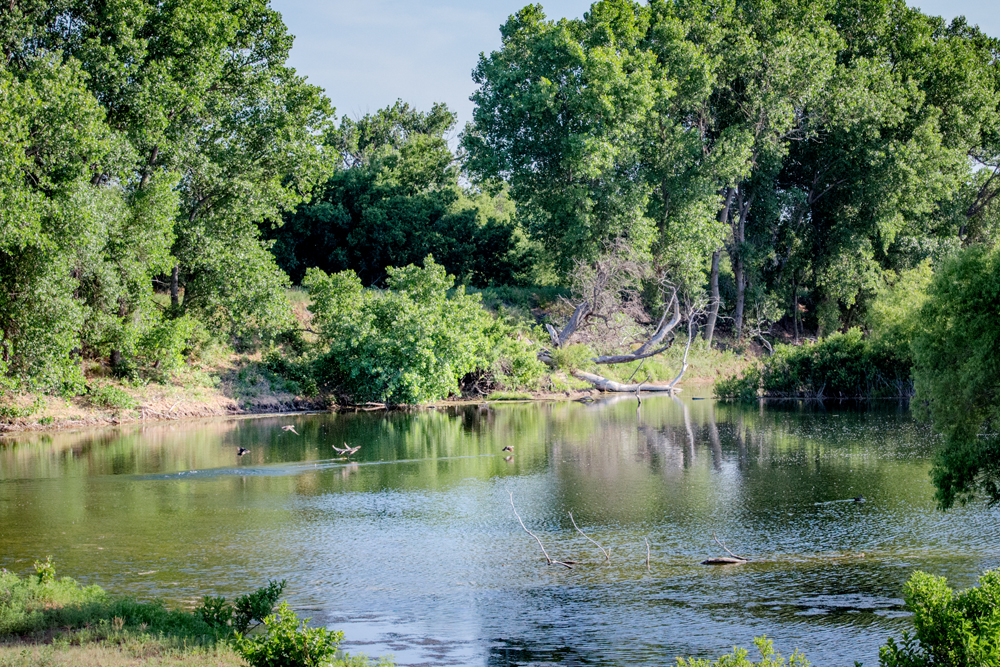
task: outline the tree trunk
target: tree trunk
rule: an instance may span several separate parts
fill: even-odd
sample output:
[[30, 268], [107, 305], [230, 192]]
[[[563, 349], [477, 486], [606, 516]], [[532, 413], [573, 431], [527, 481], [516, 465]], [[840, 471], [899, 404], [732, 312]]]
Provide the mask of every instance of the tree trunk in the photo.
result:
[[753, 197], [745, 198], [742, 186], [737, 193], [738, 211], [738, 218], [734, 224], [733, 247], [736, 253], [730, 252], [732, 260], [737, 293], [734, 314], [734, 331], [737, 342], [742, 340], [745, 299], [745, 291], [747, 286], [745, 261], [743, 255], [743, 245], [745, 241], [745, 226], [747, 214], [752, 203]]
[[671, 385], [655, 385], [643, 383], [635, 384], [625, 384], [605, 378], [601, 376], [577, 370], [571, 372], [574, 376], [591, 384], [598, 390], [606, 392], [624, 392], [633, 393], [641, 391], [652, 392], [663, 392], [672, 393], [679, 392], [682, 390]]
[[798, 319], [799, 317], [797, 281], [793, 281], [793, 320], [794, 342], [797, 346], [800, 341], [799, 324]]
[[179, 306], [179, 266], [175, 264], [172, 270], [171, 277], [170, 290], [171, 306], [176, 310]]
[[742, 339], [743, 318], [745, 302], [745, 291], [746, 287], [744, 269], [744, 260], [739, 252], [733, 262], [733, 267], [737, 293], [734, 314], [734, 331], [737, 342]]
[[710, 280], [710, 299], [709, 312], [704, 338], [708, 347], [711, 347], [715, 327], [720, 306], [719, 281], [719, 265], [721, 253], [721, 249], [714, 252], [712, 258]]
[[[720, 306], [720, 299], [718, 282], [719, 274], [719, 262], [722, 248], [713, 253], [710, 278], [711, 300], [709, 306], [709, 315], [704, 338], [710, 348], [712, 340]], [[724, 225], [729, 223], [730, 213], [736, 190], [733, 186], [725, 189], [725, 199], [723, 207], [718, 216], [719, 221]]]

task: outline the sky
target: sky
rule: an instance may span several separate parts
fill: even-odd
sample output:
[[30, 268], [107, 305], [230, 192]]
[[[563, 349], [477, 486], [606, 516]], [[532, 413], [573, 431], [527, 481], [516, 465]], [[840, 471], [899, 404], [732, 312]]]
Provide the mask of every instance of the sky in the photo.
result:
[[[358, 118], [402, 99], [419, 109], [428, 110], [434, 102], [443, 102], [459, 115], [458, 130], [471, 119], [473, 105], [468, 99], [476, 88], [470, 76], [481, 52], [489, 53], [500, 46], [499, 26], [530, 0], [271, 0], [271, 6], [280, 12], [291, 33], [296, 36], [289, 63], [311, 83], [324, 88], [340, 116]], [[1000, 36], [1000, 14], [996, 0], [910, 0], [910, 4], [929, 14], [952, 18], [961, 14], [992, 36]], [[539, 0], [549, 18], [579, 18], [590, 7], [591, 0]]]

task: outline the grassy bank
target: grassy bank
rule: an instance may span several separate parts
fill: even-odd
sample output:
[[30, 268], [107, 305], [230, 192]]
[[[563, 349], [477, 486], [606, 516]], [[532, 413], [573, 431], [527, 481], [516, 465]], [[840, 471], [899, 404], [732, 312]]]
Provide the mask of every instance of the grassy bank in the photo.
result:
[[[295, 614], [282, 605], [281, 611], [295, 630], [282, 636], [275, 617], [267, 618], [282, 587], [274, 585], [239, 598], [230, 606], [219, 598], [208, 599], [196, 610], [169, 609], [159, 602], [112, 596], [98, 586], [83, 586], [70, 578], [56, 578], [51, 562], [36, 563], [37, 575], [22, 577], [0, 569], [0, 665], [8, 667], [60, 665], [114, 667], [130, 665], [224, 667], [258, 664], [248, 646], [265, 644], [294, 657], [293, 644], [307, 640], [318, 646], [325, 642], [331, 653], [330, 667], [367, 667], [374, 664], [363, 656], [353, 657], [335, 650], [343, 635], [319, 629], [298, 628]], [[302, 656], [284, 659], [288, 667], [320, 664]], [[380, 661], [377, 665], [387, 667], [392, 662]], [[235, 629], [250, 626], [248, 633]], [[218, 613], [228, 609], [228, 615]]]

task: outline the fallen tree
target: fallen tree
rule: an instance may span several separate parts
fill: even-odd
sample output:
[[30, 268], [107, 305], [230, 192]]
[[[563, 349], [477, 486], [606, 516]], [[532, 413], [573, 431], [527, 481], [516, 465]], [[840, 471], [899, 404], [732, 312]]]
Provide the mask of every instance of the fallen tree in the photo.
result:
[[[605, 253], [594, 262], [578, 264], [572, 277], [574, 298], [565, 302], [573, 308], [572, 314], [560, 332], [551, 324], [545, 325], [554, 349], [564, 349], [577, 334], [593, 328], [594, 321], [599, 319], [606, 331], [601, 341], [619, 337], [629, 325], [635, 326], [646, 317], [637, 286], [652, 275], [649, 264], [636, 258], [626, 243], [619, 241], [610, 245]], [[683, 321], [687, 322], [687, 341], [680, 371], [667, 386], [645, 383], [619, 382], [600, 375], [574, 369], [571, 374], [604, 392], [638, 392], [643, 391], [674, 392], [688, 367], [687, 358], [697, 330], [697, 319], [704, 313], [698, 302], [687, 300], [682, 313], [680, 290], [659, 276], [660, 292], [665, 296], [663, 313], [650, 335], [632, 343], [637, 346], [629, 352], [599, 355], [590, 359], [597, 365], [612, 365], [644, 360], [662, 354], [671, 348], [676, 339], [675, 330]], [[550, 351], [543, 349], [537, 354], [540, 360], [550, 365], [555, 363]]]

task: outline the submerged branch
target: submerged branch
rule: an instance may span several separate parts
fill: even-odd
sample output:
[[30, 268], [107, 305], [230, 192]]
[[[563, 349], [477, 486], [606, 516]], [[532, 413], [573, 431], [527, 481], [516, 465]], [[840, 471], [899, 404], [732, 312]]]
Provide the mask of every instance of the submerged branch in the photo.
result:
[[536, 540], [545, 557], [548, 564], [558, 564], [572, 570], [573, 564], [554, 560], [547, 553], [540, 539], [535, 534], [528, 530], [516, 509], [513, 499], [512, 492], [508, 490], [508, 493], [510, 497], [510, 503], [515, 514], [523, 530], [526, 532]]
[[571, 512], [568, 512], [569, 516], [573, 524], [575, 529], [588, 540], [600, 549], [604, 554], [607, 561], [610, 562], [610, 557], [607, 551], [598, 543], [583, 532], [577, 525], [575, 521]]

